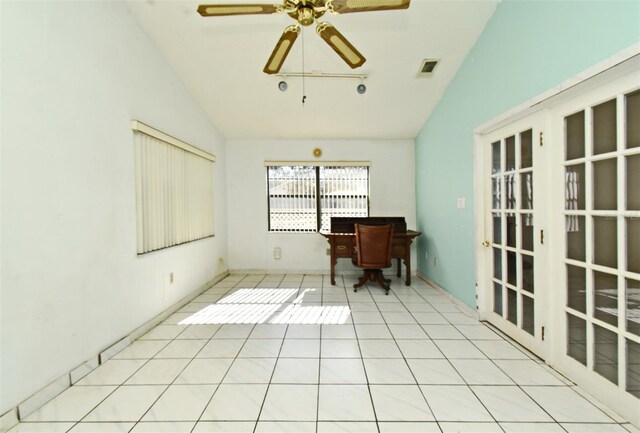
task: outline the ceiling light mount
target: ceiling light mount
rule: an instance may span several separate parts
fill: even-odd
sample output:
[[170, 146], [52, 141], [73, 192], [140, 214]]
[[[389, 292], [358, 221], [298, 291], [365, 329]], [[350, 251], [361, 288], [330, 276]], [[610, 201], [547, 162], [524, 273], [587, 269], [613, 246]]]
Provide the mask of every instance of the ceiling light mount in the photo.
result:
[[298, 72], [282, 73], [275, 75], [282, 79], [278, 84], [278, 88], [283, 92], [287, 90], [287, 84], [285, 80], [289, 78], [302, 78], [303, 80], [307, 78], [328, 78], [351, 79], [355, 79], [360, 81], [356, 88], [357, 94], [363, 94], [366, 92], [367, 88], [363, 81], [368, 77], [364, 74], [336, 73], [326, 73], [319, 71], [313, 71], [311, 72]]
[[309, 72], [300, 72], [280, 73], [275, 76], [283, 79], [290, 78], [339, 78], [354, 79], [363, 80], [367, 78], [366, 74], [335, 73], [326, 73], [319, 71], [313, 71]]

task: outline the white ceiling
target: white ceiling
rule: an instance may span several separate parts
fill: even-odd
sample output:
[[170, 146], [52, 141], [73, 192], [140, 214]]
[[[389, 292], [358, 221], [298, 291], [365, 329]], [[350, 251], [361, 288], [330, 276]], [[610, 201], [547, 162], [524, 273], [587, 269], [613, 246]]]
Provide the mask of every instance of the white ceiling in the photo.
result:
[[[128, 4], [141, 25], [148, 33], [223, 135], [229, 139], [372, 139], [392, 139], [415, 138], [492, 14], [499, 0], [444, 1], [412, 0], [410, 9], [322, 16], [321, 21], [330, 21], [367, 59], [363, 67], [351, 70], [315, 32], [315, 26], [306, 27], [298, 38], [280, 72], [303, 72], [314, 72], [365, 75], [366, 94], [355, 92], [360, 80], [349, 78], [304, 78], [306, 102], [302, 105], [303, 83], [302, 78], [288, 78], [288, 91], [280, 92], [277, 85], [282, 78], [265, 74], [262, 70], [284, 28], [295, 23], [287, 14], [203, 18], [195, 11], [199, 3], [270, 3], [260, 0], [183, 1], [130, 0]], [[424, 58], [441, 59], [432, 77], [425, 78], [416, 77], [421, 63]]]

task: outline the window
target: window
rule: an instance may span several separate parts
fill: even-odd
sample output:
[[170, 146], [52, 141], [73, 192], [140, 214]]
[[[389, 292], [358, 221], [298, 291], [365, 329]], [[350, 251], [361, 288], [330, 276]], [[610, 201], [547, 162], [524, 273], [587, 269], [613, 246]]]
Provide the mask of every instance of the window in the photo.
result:
[[277, 163], [267, 163], [269, 222], [269, 231], [282, 232], [306, 232], [329, 231], [331, 217], [367, 217], [369, 213], [368, 191], [369, 187], [369, 168], [367, 163], [360, 163], [321, 165], [304, 164], [296, 165], [285, 165]]
[[165, 134], [140, 122], [133, 121], [136, 172], [137, 242], [137, 253], [141, 254], [208, 237], [214, 235], [213, 208], [213, 164], [215, 157], [190, 145]]

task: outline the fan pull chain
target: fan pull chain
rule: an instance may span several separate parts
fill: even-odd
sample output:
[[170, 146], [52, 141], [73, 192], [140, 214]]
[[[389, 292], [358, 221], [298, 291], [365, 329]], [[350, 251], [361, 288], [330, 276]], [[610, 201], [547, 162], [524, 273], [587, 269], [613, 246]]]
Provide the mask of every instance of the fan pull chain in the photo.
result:
[[302, 91], [303, 89], [302, 103], [303, 109], [304, 107], [305, 101], [307, 97], [306, 98], [305, 85], [305, 73], [304, 52], [304, 29], [301, 29], [302, 43]]

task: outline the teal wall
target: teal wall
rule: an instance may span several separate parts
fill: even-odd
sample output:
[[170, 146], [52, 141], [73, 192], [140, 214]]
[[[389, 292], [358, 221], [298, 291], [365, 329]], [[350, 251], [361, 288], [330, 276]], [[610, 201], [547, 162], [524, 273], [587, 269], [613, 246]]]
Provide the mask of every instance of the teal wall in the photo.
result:
[[[473, 129], [500, 114], [553, 87], [591, 66], [640, 41], [640, 1], [537, 1], [503, 0], [416, 139], [416, 170], [417, 226], [424, 234], [418, 240], [418, 269], [424, 275], [470, 306], [475, 307], [475, 283], [473, 177]], [[466, 197], [466, 209], [457, 209], [457, 197]]]

